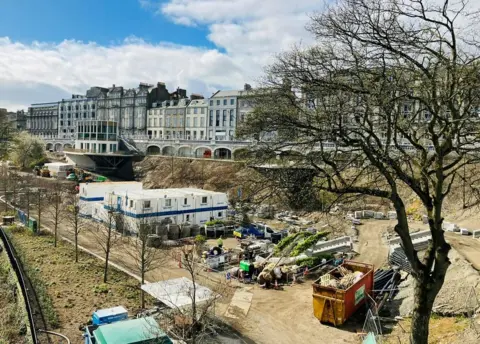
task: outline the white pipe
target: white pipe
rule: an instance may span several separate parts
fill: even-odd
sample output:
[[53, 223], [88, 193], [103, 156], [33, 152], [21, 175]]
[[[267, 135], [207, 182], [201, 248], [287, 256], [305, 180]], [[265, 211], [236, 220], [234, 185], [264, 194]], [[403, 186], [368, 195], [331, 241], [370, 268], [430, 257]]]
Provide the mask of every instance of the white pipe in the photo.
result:
[[67, 344], [71, 344], [70, 340], [69, 339], [69, 338], [62, 334], [51, 331], [44, 330], [40, 329], [38, 329], [38, 332], [41, 332], [50, 334], [62, 337], [63, 338], [67, 341]]

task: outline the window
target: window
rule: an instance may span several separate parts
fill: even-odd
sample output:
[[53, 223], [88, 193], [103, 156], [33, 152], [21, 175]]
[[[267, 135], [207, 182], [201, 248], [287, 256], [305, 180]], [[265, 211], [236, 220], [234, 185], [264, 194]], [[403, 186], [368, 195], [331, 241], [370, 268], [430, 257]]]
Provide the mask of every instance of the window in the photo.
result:
[[78, 119], [78, 113], [76, 113], [75, 116], [76, 119]]
[[63, 121], [60, 121], [60, 125], [63, 126]]
[[65, 110], [64, 109], [63, 105], [62, 107], [61, 105], [61, 111]]
[[206, 204], [207, 202], [207, 196], [203, 196], [202, 199], [202, 204]]
[[143, 204], [143, 208], [145, 209], [149, 209], [151, 206], [151, 201], [147, 200], [149, 201], [144, 201]]
[[222, 123], [223, 126], [226, 126], [227, 118], [226, 120], [227, 114], [227, 110], [223, 110], [223, 114]]
[[194, 109], [194, 114], [197, 114], [198, 112], [198, 108], [194, 108], [193, 111]]
[[134, 201], [132, 200], [130, 200], [130, 208], [133, 208], [134, 204]]
[[220, 110], [216, 110], [216, 126], [220, 126]]
[[216, 103], [217, 106], [221, 105], [220, 104], [220, 100], [217, 100]]
[[233, 98], [231, 99], [230, 100], [230, 105], [234, 105], [235, 103], [235, 99]]
[[74, 129], [71, 129], [70, 132], [73, 133], [74, 133]]
[[230, 125], [231, 127], [234, 126], [235, 120], [234, 109], [230, 109]]
[[85, 105], [83, 105], [83, 109], [86, 110], [87, 108], [87, 106]]
[[71, 106], [68, 106], [68, 111], [70, 111], [71, 110]]
[[186, 220], [187, 222], [190, 221], [190, 216], [188, 213], [186, 216]]
[[71, 118], [71, 114], [69, 114], [71, 113], [67, 114], [67, 118]]
[[95, 114], [94, 110], [91, 114], [91, 117], [94, 118], [95, 118]]
[[210, 106], [213, 106], [213, 100], [210, 100]]
[[63, 119], [63, 114], [62, 115], [61, 113], [60, 118]]
[[227, 105], [227, 99], [225, 99], [224, 98], [223, 103], [224, 106]]
[[205, 114], [205, 110], [206, 110], [203, 106], [201, 109], [201, 114]]
[[186, 120], [186, 127], [190, 127], [190, 117], [187, 117]]
[[173, 200], [169, 199], [165, 199], [165, 207], [171, 207], [171, 201]]
[[223, 216], [223, 212], [218, 212], [218, 217], [222, 217]]
[[203, 127], [205, 126], [205, 120], [202, 116], [200, 119], [200, 126]]
[[213, 126], [213, 110], [210, 110], [209, 122], [209, 126]]
[[83, 118], [86, 118], [87, 117], [85, 112], [84, 114], [83, 112]]
[[91, 108], [94, 109], [95, 109], [95, 104], [92, 104]]
[[76, 110], [79, 110], [79, 106], [77, 104], [75, 107]]
[[198, 125], [198, 119], [199, 118], [195, 117], [193, 119], [193, 127], [197, 127]]
[[186, 198], [184, 198], [184, 205], [187, 205], [188, 203], [188, 199]]

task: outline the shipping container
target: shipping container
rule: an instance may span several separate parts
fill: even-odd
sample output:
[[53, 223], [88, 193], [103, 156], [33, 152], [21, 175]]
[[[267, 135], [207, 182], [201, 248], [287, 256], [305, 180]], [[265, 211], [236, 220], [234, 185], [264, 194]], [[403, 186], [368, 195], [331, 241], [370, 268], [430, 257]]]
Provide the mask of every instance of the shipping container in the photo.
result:
[[[323, 323], [329, 323], [337, 326], [341, 325], [365, 303], [367, 296], [372, 294], [373, 286], [373, 275], [374, 269], [373, 265], [366, 264], [352, 261], [345, 261], [343, 264], [322, 276], [313, 283], [313, 306], [314, 316]], [[363, 275], [356, 277], [359, 279], [347, 288], [343, 289], [336, 287], [320, 285], [322, 280], [337, 280], [342, 278], [342, 267], [353, 272], [361, 272]]]

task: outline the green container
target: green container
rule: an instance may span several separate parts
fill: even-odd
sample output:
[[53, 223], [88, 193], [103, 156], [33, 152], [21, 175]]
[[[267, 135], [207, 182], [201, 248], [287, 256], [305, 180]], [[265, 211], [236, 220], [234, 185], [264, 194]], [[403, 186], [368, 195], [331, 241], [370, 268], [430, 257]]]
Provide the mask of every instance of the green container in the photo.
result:
[[37, 232], [37, 221], [35, 219], [31, 218], [29, 219], [28, 228], [31, 230], [35, 233]]
[[241, 261], [240, 264], [240, 270], [244, 271], [245, 272], [249, 272], [250, 264], [250, 262], [246, 261]]

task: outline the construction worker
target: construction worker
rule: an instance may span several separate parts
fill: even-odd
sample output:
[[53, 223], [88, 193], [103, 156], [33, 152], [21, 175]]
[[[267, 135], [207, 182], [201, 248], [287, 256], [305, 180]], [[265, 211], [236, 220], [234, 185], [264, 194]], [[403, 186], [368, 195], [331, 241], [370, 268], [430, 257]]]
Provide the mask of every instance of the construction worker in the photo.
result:
[[223, 239], [221, 235], [217, 240], [217, 246], [220, 248], [224, 247], [223, 246]]

